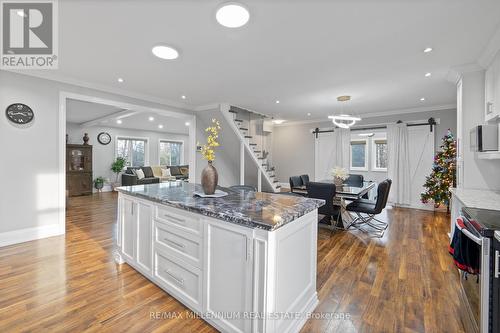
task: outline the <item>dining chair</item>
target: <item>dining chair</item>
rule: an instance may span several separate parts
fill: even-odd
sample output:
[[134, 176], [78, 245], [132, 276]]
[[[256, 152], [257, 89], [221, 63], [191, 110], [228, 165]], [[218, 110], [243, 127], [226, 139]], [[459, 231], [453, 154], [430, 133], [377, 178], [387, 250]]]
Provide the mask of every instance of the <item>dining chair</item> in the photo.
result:
[[300, 177], [302, 181], [303, 185], [307, 187], [307, 186], [309, 182], [310, 181], [309, 176], [308, 174], [303, 174], [305, 175], [301, 175]]
[[335, 196], [336, 190], [335, 184], [314, 182], [308, 182], [307, 189], [308, 197], [312, 198], [325, 200], [325, 205], [321, 206], [318, 210], [318, 214], [324, 215], [324, 218], [320, 221], [328, 222], [331, 226], [335, 228], [337, 224], [333, 222], [339, 220], [340, 210], [338, 206], [334, 205], [333, 201]]
[[304, 185], [300, 176], [292, 176], [289, 178], [290, 190], [291, 192], [303, 195], [307, 195], [307, 191], [303, 188]]
[[363, 186], [364, 178], [364, 176], [359, 174], [349, 174], [349, 176], [344, 183], [350, 186], [361, 187]]
[[375, 236], [379, 238], [382, 237], [389, 224], [374, 217], [381, 213], [386, 207], [390, 189], [392, 184], [392, 180], [386, 179], [379, 184], [377, 190], [377, 196], [376, 200], [360, 199], [353, 201], [346, 206], [347, 211], [355, 213], [357, 216], [348, 227], [354, 227], [366, 233], [370, 233], [361, 227], [364, 225], [369, 225], [375, 232]]

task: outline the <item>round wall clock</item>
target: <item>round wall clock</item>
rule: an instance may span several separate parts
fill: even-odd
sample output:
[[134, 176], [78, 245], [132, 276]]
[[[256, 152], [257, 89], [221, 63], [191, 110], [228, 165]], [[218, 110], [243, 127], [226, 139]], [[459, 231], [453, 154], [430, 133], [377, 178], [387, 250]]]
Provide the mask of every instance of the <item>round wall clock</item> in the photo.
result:
[[102, 133], [99, 133], [97, 138], [99, 143], [103, 144], [101, 145], [106, 145], [110, 143], [111, 142], [111, 138], [110, 134], [105, 132], [100, 132]]
[[6, 110], [6, 115], [8, 119], [12, 122], [16, 124], [26, 124], [30, 123], [33, 119], [34, 117], [34, 113], [32, 109], [28, 106], [24, 104], [20, 103], [16, 103], [8, 106]]

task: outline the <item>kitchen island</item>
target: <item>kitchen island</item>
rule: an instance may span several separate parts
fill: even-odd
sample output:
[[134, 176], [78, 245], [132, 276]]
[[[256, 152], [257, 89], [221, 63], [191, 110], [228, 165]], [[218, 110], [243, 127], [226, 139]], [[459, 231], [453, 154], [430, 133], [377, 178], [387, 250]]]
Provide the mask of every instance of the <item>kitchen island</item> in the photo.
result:
[[325, 201], [287, 195], [225, 189], [228, 195], [222, 198], [195, 198], [194, 193], [202, 190], [200, 185], [181, 182], [170, 182], [158, 184], [132, 186], [119, 188], [117, 232], [115, 258], [121, 264], [125, 262], [163, 289], [217, 329], [224, 332], [298, 332], [318, 303], [316, 284], [317, 208], [323, 205]]

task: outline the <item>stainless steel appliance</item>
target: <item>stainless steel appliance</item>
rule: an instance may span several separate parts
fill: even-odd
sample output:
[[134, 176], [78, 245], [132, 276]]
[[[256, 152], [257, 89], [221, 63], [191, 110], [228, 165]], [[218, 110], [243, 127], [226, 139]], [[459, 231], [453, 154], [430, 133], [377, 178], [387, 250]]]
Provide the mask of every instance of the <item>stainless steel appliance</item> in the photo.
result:
[[474, 127], [470, 132], [470, 140], [471, 150], [479, 152], [492, 151], [499, 151], [499, 139], [498, 132], [499, 128], [497, 124], [493, 125], [479, 125]]
[[[462, 229], [463, 234], [475, 242], [480, 246], [480, 273], [478, 277], [470, 276], [466, 279], [461, 279], [462, 288], [467, 300], [467, 306], [470, 312], [470, 316], [481, 333], [500, 333], [499, 323], [500, 311], [499, 285], [500, 283], [500, 245], [498, 241], [500, 238], [500, 233], [496, 230], [500, 230], [500, 211], [478, 209], [472, 208], [463, 208], [462, 211], [464, 223], [466, 227]], [[499, 234], [495, 239], [495, 230]]]

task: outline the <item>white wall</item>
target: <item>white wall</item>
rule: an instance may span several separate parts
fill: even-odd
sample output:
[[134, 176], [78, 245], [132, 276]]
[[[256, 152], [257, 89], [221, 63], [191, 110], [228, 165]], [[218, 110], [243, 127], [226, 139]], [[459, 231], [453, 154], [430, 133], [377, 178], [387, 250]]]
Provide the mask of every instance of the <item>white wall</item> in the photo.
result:
[[[93, 145], [93, 179], [100, 177], [109, 178], [113, 183], [115, 180], [115, 175], [110, 169], [111, 165], [115, 159], [116, 141], [117, 136], [129, 137], [148, 138], [148, 154], [149, 158], [146, 162], [146, 165], [159, 165], [159, 140], [183, 141], [183, 160], [180, 164], [188, 164], [189, 152], [189, 135], [175, 134], [163, 132], [137, 130], [112, 127], [104, 127], [96, 126], [84, 128], [77, 124], [71, 123], [67, 123], [67, 133], [69, 137], [68, 143], [75, 144], [82, 144], [84, 133], [88, 133], [90, 139], [89, 144]], [[102, 132], [106, 132], [110, 134], [112, 138], [112, 142], [107, 145], [100, 144], [97, 139], [97, 135]]]
[[461, 143], [460, 141], [463, 159], [463, 187], [473, 189], [483, 189], [500, 190], [500, 160], [480, 160], [475, 158], [475, 154], [470, 148], [470, 131], [473, 127], [484, 123], [485, 76], [483, 71], [464, 73], [462, 79], [462, 111], [461, 118], [462, 124]]
[[3, 190], [0, 195], [0, 246], [62, 233], [64, 229], [64, 194], [59, 191], [59, 165], [62, 158], [59, 154], [58, 147], [60, 141], [59, 134], [59, 104], [60, 92], [64, 91], [166, 110], [184, 112], [175, 108], [139, 100], [123, 96], [32, 77], [0, 70], [0, 105], [3, 111], [11, 103], [23, 103], [29, 105], [35, 113], [35, 119], [28, 128], [19, 128], [11, 124], [4, 115], [0, 117], [0, 129], [1, 157], [0, 169]]

